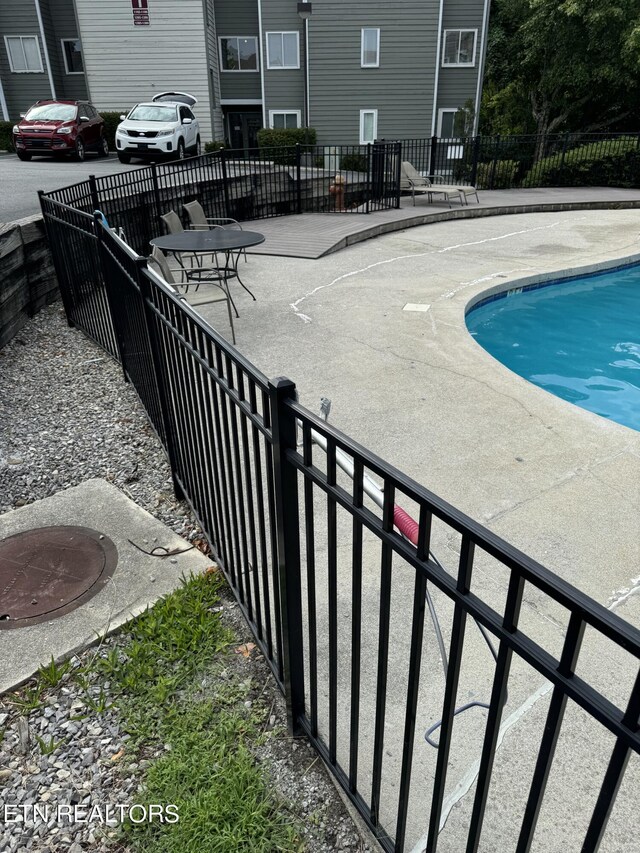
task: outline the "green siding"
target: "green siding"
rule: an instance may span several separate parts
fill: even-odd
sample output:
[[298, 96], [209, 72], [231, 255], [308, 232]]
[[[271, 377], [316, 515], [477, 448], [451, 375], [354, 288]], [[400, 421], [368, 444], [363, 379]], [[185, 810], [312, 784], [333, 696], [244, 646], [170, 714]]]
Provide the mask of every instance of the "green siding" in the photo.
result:
[[[297, 3], [289, 0], [262, 0], [263, 52], [265, 60], [264, 76], [265, 80], [265, 103], [267, 122], [269, 117], [269, 110], [299, 110], [301, 115], [301, 123], [304, 123], [304, 69], [305, 65], [303, 23], [297, 13]], [[267, 47], [266, 36], [268, 32], [298, 32], [300, 69], [269, 70], [267, 64]], [[317, 8], [314, 2], [313, 9]]]
[[219, 140], [224, 139], [224, 125], [223, 112], [220, 104], [221, 100], [221, 91], [218, 49], [216, 13], [214, 0], [204, 0], [205, 6], [205, 44], [207, 60], [208, 78], [211, 115], [212, 139]]
[[[10, 2], [3, 0], [0, 4], [0, 74], [10, 119], [15, 120], [37, 100], [51, 98], [51, 92], [42, 45], [42, 41], [34, 3], [30, 0], [14, 0]], [[43, 69], [43, 73], [11, 73], [4, 37], [14, 35], [37, 36], [40, 49]]]
[[478, 74], [481, 69], [482, 31], [484, 0], [445, 0], [443, 19], [443, 29], [477, 29], [475, 57], [475, 65], [469, 68], [465, 67], [461, 68], [441, 67], [439, 79], [437, 105], [438, 109], [450, 109], [462, 107], [469, 98], [476, 102]]
[[[218, 38], [228, 36], [259, 36], [259, 28], [257, 0], [215, 0], [215, 14], [217, 34]], [[220, 72], [221, 97], [226, 100], [241, 99], [262, 99], [260, 72]]]
[[[421, 0], [405, 0], [400, 5], [374, 0], [365, 4], [345, 4], [336, 0], [314, 0], [309, 30], [310, 82], [310, 124], [318, 130], [318, 142], [325, 144], [357, 144], [359, 140], [359, 112], [363, 109], [378, 109], [378, 137], [386, 139], [430, 136], [433, 107], [433, 91], [439, 5]], [[365, 27], [380, 27], [380, 67], [361, 69], [361, 29]]]
[[62, 45], [62, 39], [73, 39], [78, 37], [78, 30], [73, 3], [73, 0], [49, 0], [48, 7], [49, 14], [52, 24], [52, 39], [48, 39], [49, 53], [52, 65], [56, 70], [55, 84], [58, 97], [81, 100], [88, 98], [85, 74], [76, 74], [70, 75], [66, 73]]

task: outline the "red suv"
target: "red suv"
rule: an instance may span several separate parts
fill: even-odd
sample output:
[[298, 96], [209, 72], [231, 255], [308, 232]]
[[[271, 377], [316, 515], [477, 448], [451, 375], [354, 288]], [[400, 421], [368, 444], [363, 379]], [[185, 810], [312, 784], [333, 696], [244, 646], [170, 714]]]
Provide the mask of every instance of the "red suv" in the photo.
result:
[[19, 123], [13, 127], [13, 143], [19, 160], [30, 160], [33, 155], [62, 155], [69, 154], [79, 161], [84, 161], [86, 150], [96, 150], [99, 156], [108, 156], [109, 150], [103, 119], [92, 105], [85, 101], [57, 100], [43, 100], [37, 102], [21, 119]]

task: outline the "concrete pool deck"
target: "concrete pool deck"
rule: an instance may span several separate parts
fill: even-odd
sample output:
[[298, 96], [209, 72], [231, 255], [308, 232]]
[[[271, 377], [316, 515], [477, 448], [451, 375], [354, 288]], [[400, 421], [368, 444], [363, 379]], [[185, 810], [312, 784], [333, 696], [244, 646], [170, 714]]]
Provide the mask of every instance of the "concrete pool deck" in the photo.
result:
[[[254, 256], [240, 270], [257, 297], [257, 302], [232, 283], [241, 316], [235, 325], [239, 350], [269, 376], [287, 375], [297, 383], [302, 403], [317, 411], [320, 395], [332, 398], [331, 421], [360, 442], [603, 603], [630, 586], [640, 569], [640, 540], [637, 509], [640, 496], [640, 434], [565, 402], [523, 380], [498, 363], [471, 338], [464, 323], [465, 306], [479, 296], [527, 278], [604, 264], [640, 253], [640, 213], [630, 210], [527, 214], [432, 224], [386, 235], [317, 260]], [[199, 310], [215, 326], [224, 307], [203, 305]]]
[[[331, 423], [633, 624], [640, 627], [640, 433], [594, 415], [533, 386], [498, 363], [471, 338], [464, 323], [465, 306], [496, 287], [519, 286], [521, 279], [609, 264], [640, 253], [640, 215], [634, 210], [576, 210], [434, 223], [382, 236], [315, 260], [252, 255], [240, 268], [244, 279], [258, 297], [256, 302], [232, 282], [240, 316], [235, 328], [240, 351], [269, 376], [286, 375], [296, 382], [302, 403], [317, 412], [321, 395], [332, 399]], [[563, 770], [547, 794], [559, 801], [567, 784], [583, 792], [584, 807], [541, 819], [539, 849], [549, 853], [574, 848], [602, 779], [600, 765], [608, 751], [596, 736], [587, 742], [585, 716], [568, 714], [566, 750], [557, 755]], [[525, 744], [535, 753], [546, 709], [545, 682], [531, 671], [519, 674], [505, 713], [524, 713], [500, 752], [504, 774], [492, 785], [491, 829], [486, 840], [499, 850], [514, 846], [499, 817], [505, 804], [526, 799], [530, 774], [511, 770]], [[604, 851], [633, 853], [638, 825], [632, 779], [637, 783], [638, 767], [631, 762]], [[527, 631], [556, 655], [565, 630], [557, 610], [543, 595], [525, 594]], [[452, 752], [449, 786], [468, 777], [481, 745], [481, 718], [463, 721], [463, 742]], [[629, 673], [628, 665], [593, 647], [591, 678], [604, 693], [615, 698]], [[472, 800], [463, 790], [441, 838], [443, 852], [464, 850], [464, 829]], [[407, 849], [419, 850], [430, 783], [411, 798]], [[490, 659], [480, 643], [471, 649], [475, 675], [464, 686], [486, 698], [491, 682]], [[505, 575], [488, 567], [481, 577], [482, 593], [493, 602], [504, 601]], [[456, 543], [441, 530], [433, 532], [439, 559], [455, 567]], [[435, 753], [419, 742], [414, 756], [415, 771], [429, 780]], [[202, 306], [201, 314], [225, 335], [227, 329], [223, 306]], [[442, 676], [431, 633], [432, 666], [425, 681], [441, 688]], [[400, 630], [404, 617], [399, 609], [392, 644], [400, 660], [406, 646]], [[363, 648], [376, 654], [376, 622], [364, 626]], [[438, 715], [428, 696], [420, 696], [419, 724]], [[402, 718], [387, 708], [388, 729], [401, 731]], [[582, 750], [586, 768], [571, 775], [568, 766]], [[347, 614], [349, 590], [347, 577], [338, 597]], [[389, 746], [390, 778], [398, 751]], [[347, 730], [339, 734], [339, 755], [348, 740]], [[391, 802], [397, 792], [392, 783], [385, 796]], [[436, 596], [436, 605], [448, 614], [443, 597]], [[373, 727], [363, 710], [363, 731]], [[371, 585], [375, 584], [376, 562], [372, 561]]]

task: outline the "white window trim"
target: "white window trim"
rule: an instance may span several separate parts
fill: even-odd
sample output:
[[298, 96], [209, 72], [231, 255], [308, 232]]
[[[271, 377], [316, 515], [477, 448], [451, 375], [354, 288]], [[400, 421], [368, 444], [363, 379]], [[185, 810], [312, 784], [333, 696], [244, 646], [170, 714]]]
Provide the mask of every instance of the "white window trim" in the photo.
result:
[[[442, 127], [443, 117], [445, 113], [453, 113], [455, 117], [455, 115], [458, 111], [459, 108], [438, 108], [437, 125], [436, 137], [442, 138]], [[446, 137], [444, 138], [451, 139], [458, 137]]]
[[300, 128], [301, 126], [301, 110], [291, 109], [277, 109], [268, 111], [269, 121], [269, 128], [273, 130], [273, 119], [275, 115], [286, 115], [295, 114], [297, 118], [297, 127]]
[[361, 145], [369, 144], [370, 140], [364, 140], [364, 116], [367, 114], [373, 114], [374, 118], [373, 135], [372, 143], [377, 137], [378, 109], [360, 109], [360, 125], [359, 136]]
[[[72, 41], [70, 42], [81, 41], [77, 38], [70, 37], [61, 39], [61, 44], [64, 63], [65, 71], [66, 75], [83, 75], [85, 71], [70, 71], [68, 67], [66, 53], [64, 45], [66, 41], [67, 42]], [[83, 65], [84, 63], [84, 56], [83, 58]]]
[[[300, 50], [299, 33], [296, 31], [269, 31], [265, 33], [266, 50], [267, 56], [267, 69], [269, 70], [282, 71], [300, 69]], [[278, 35], [282, 36], [289, 35], [295, 35], [296, 39], [296, 64], [287, 66], [275, 66], [271, 65], [269, 53], [269, 35]], [[284, 58], [284, 45], [283, 47], [283, 60]]]
[[[11, 73], [26, 73], [44, 73], [44, 67], [42, 61], [42, 56], [40, 42], [37, 34], [29, 34], [23, 35], [17, 34], [13, 34], [9, 36], [4, 35], [5, 47], [9, 63]], [[35, 70], [26, 69], [24, 70], [15, 70], [13, 67], [8, 41], [15, 38], [24, 39], [35, 39], [37, 45], [40, 64], [40, 70]]]
[[[260, 73], [260, 61], [259, 40], [257, 36], [249, 35], [224, 35], [218, 37], [219, 63], [221, 73], [230, 73], [234, 74], [241, 73]], [[256, 49], [257, 69], [225, 69], [223, 66], [223, 53], [221, 44], [222, 40], [229, 40], [232, 39], [253, 39], [256, 44]]]
[[[361, 30], [361, 68], [378, 68], [380, 65], [380, 28], [372, 27], [363, 27]], [[364, 37], [365, 30], [375, 30], [377, 34], [377, 40], [376, 51], [377, 61], [374, 63], [365, 63], [364, 57], [365, 51], [365, 35]]]
[[[475, 67], [476, 63], [477, 46], [478, 30], [471, 28], [452, 28], [450, 29], [445, 29], [443, 33], [443, 44], [441, 62], [441, 66], [445, 68], [464, 68]], [[472, 56], [473, 57], [471, 62], [465, 62], [449, 63], [445, 62], [445, 51], [447, 34], [451, 32], [464, 33], [472, 32], [474, 36]]]

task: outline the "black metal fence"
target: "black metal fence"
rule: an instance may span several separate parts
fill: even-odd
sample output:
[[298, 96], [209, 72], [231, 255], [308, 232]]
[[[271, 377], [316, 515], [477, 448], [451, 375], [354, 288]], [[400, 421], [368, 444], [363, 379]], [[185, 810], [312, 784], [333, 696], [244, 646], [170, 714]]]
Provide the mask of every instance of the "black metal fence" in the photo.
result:
[[[269, 381], [102, 223], [43, 196], [43, 209], [68, 318], [120, 359], [167, 451], [177, 494], [188, 501], [287, 700], [291, 731], [306, 734], [386, 851], [424, 850], [435, 853], [446, 817], [452, 812], [449, 775], [479, 759], [473, 795], [456, 812], [455, 836], [445, 849], [476, 851], [479, 843], [523, 853], [531, 848], [541, 808], [557, 830], [571, 816], [571, 847], [593, 852], [600, 846], [630, 755], [640, 753], [640, 632], [301, 406], [289, 379]], [[500, 746], [505, 725], [535, 696], [539, 699], [538, 726]], [[544, 601], [557, 628], [540, 631], [530, 612]], [[574, 790], [563, 777], [578, 753], [587, 766]], [[399, 532], [404, 510], [417, 520]], [[445, 671], [444, 688], [438, 672], [442, 658]]]
[[[449, 139], [435, 137], [429, 138], [399, 140], [402, 146], [402, 159], [407, 160], [424, 175], [441, 175], [459, 181], [466, 181], [482, 189], [503, 189], [524, 187], [581, 185], [581, 176], [571, 167], [577, 157], [593, 160], [619, 157], [630, 152], [640, 152], [640, 134], [568, 133], [564, 134], [506, 136], [483, 136]], [[602, 170], [601, 185], [621, 185], [620, 168], [613, 167]], [[635, 187], [640, 185], [640, 176], [636, 167]]]
[[96, 178], [48, 193], [47, 198], [88, 214], [101, 209], [111, 226], [122, 228], [130, 244], [140, 255], [148, 252], [149, 240], [163, 233], [160, 216], [172, 209], [184, 219], [183, 204], [198, 199], [209, 217], [229, 217], [242, 221], [268, 218], [297, 213], [343, 213], [363, 214], [399, 206], [400, 192], [400, 146], [394, 142], [363, 146], [309, 146], [241, 151], [223, 150], [178, 162], [163, 163]]

